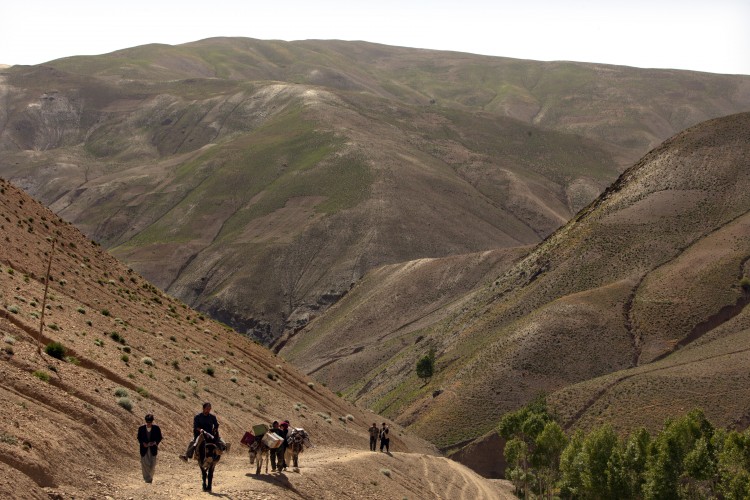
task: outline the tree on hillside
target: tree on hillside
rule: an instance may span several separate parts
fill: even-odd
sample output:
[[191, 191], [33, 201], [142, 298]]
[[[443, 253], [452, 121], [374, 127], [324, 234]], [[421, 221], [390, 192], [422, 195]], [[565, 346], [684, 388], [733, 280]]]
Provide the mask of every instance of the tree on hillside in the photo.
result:
[[523, 490], [525, 498], [529, 498], [529, 486], [535, 484], [539, 491], [551, 486], [548, 482], [557, 472], [548, 469], [554, 465], [556, 469], [560, 453], [565, 446], [564, 442], [565, 438], [559, 426], [549, 424], [554, 423], [552, 416], [548, 413], [545, 396], [540, 395], [537, 399], [521, 409], [504, 415], [499, 425], [498, 432], [506, 441], [504, 453], [508, 467], [505, 477], [512, 480], [518, 492]]
[[431, 349], [429, 353], [418, 360], [416, 366], [416, 373], [418, 377], [422, 379], [425, 384], [430, 380], [434, 373], [434, 362], [435, 352]]
[[[701, 410], [693, 410], [682, 418], [668, 421], [664, 429], [653, 441], [646, 472], [646, 481], [643, 489], [645, 498], [662, 499], [679, 498], [682, 483], [690, 483], [691, 479], [699, 482], [711, 472], [694, 469], [699, 466], [708, 467], [707, 462], [713, 462], [713, 447], [704, 449], [706, 456], [700, 456], [703, 452], [699, 449], [694, 452], [696, 445], [704, 446], [713, 438], [714, 429]], [[690, 460], [697, 478], [690, 478], [689, 471], [685, 471], [685, 459], [693, 452]]]

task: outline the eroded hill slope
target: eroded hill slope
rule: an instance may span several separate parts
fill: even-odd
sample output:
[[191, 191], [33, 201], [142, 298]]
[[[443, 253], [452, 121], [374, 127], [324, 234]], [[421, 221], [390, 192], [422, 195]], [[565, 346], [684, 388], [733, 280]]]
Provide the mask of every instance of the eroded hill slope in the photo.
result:
[[[405, 343], [372, 366], [364, 376], [350, 377], [336, 369], [347, 366], [347, 356], [332, 361], [319, 373], [352, 399], [388, 415], [444, 448], [453, 448], [495, 428], [502, 414], [545, 392], [568, 426], [589, 425], [606, 420], [621, 428], [661, 425], [665, 418], [700, 404], [717, 426], [747, 421], [747, 311], [747, 262], [750, 255], [750, 170], [750, 114], [740, 114], [703, 123], [679, 134], [648, 154], [576, 217], [480, 291], [463, 298], [447, 317], [409, 332], [419, 343]], [[314, 359], [302, 340], [308, 335], [319, 344], [334, 338], [357, 338], [361, 331], [378, 330], [378, 324], [360, 324], [348, 297], [357, 297], [357, 287], [332, 310], [297, 334], [296, 348], [290, 345], [289, 357], [302, 360]], [[435, 349], [437, 374], [425, 385], [413, 372], [417, 360], [431, 349]]]
[[[419, 499], [420, 486], [409, 479], [411, 469], [419, 470], [425, 487], [442, 482], [441, 477], [454, 476], [458, 466], [428, 455], [437, 455], [435, 448], [394, 424], [392, 435], [393, 456], [363, 456], [373, 415], [348, 403], [257, 344], [161, 292], [133, 270], [122, 265], [82, 233], [6, 181], [0, 179], [0, 366], [2, 407], [0, 411], [0, 468], [3, 472], [0, 495], [9, 498], [89, 497], [136, 498], [184, 498], [199, 494], [199, 474], [194, 464], [183, 465], [177, 458], [191, 435], [192, 418], [205, 399], [211, 401], [225, 440], [234, 444], [233, 450], [221, 460], [214, 485], [217, 494], [224, 490], [245, 497], [336, 498], [355, 490], [370, 498], [390, 498], [392, 491], [414, 492]], [[318, 448], [302, 459], [302, 473], [257, 481], [251, 475], [246, 453], [237, 441], [252, 424], [283, 418], [307, 429]], [[164, 434], [155, 484], [143, 486], [139, 471], [135, 430], [146, 413], [153, 413]], [[461, 481], [452, 481], [454, 491], [487, 492], [504, 499], [501, 489], [463, 468]], [[66, 348], [63, 359], [54, 358], [38, 348], [55, 340]], [[48, 262], [52, 262], [46, 308], [42, 311]], [[328, 482], [327, 468], [346, 479]], [[43, 311], [45, 327], [40, 335], [39, 326]], [[337, 463], [340, 457], [359, 457]], [[389, 478], [377, 468], [388, 470]], [[431, 465], [421, 471], [423, 462]]]
[[538, 243], [594, 198], [625, 167], [658, 142], [698, 121], [750, 108], [750, 77], [569, 63], [547, 63], [336, 41], [277, 42], [237, 38], [215, 38], [178, 46], [148, 45], [100, 56], [66, 58], [38, 66], [6, 68], [0, 76], [0, 172], [51, 207], [156, 284], [187, 303], [267, 343], [302, 325], [344, 294], [367, 270], [387, 264]]

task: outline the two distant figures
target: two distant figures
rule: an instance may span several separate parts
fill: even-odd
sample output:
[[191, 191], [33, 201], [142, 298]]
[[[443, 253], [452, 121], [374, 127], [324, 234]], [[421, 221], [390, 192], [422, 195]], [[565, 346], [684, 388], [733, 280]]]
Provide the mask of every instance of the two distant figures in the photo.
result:
[[369, 429], [370, 443], [370, 451], [376, 451], [378, 438], [380, 441], [380, 451], [383, 452], [385, 448], [385, 453], [389, 453], [389, 429], [386, 423], [384, 421], [382, 424], [382, 428], [377, 427], [376, 423], [373, 423]]

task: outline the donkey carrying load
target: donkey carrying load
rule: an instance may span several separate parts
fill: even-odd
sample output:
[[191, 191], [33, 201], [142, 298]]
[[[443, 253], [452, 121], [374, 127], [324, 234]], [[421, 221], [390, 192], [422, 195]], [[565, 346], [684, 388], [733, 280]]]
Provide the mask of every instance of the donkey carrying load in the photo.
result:
[[293, 428], [290, 432], [287, 438], [287, 453], [291, 453], [293, 469], [295, 472], [299, 472], [298, 460], [299, 454], [303, 452], [306, 447], [311, 447], [313, 446], [306, 431], [301, 428]]
[[253, 465], [257, 460], [256, 475], [261, 474], [262, 465], [265, 464], [265, 473], [268, 474], [268, 468], [270, 448], [260, 440], [258, 439], [251, 444], [249, 448], [249, 456], [250, 464]]

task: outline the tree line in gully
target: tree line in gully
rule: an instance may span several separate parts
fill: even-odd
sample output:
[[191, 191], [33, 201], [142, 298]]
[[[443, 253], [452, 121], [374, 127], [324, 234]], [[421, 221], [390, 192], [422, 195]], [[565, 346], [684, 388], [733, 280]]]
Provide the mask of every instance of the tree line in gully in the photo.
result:
[[587, 432], [579, 430], [568, 436], [548, 411], [545, 399], [541, 397], [524, 408], [505, 415], [500, 423], [499, 432], [506, 441], [504, 453], [507, 462], [506, 477], [512, 481], [521, 498], [622, 499], [664, 499], [699, 498], [750, 499], [750, 429], [741, 432], [713, 427], [698, 408], [680, 418], [667, 420], [662, 430], [653, 436], [641, 428], [622, 438], [607, 424]]

